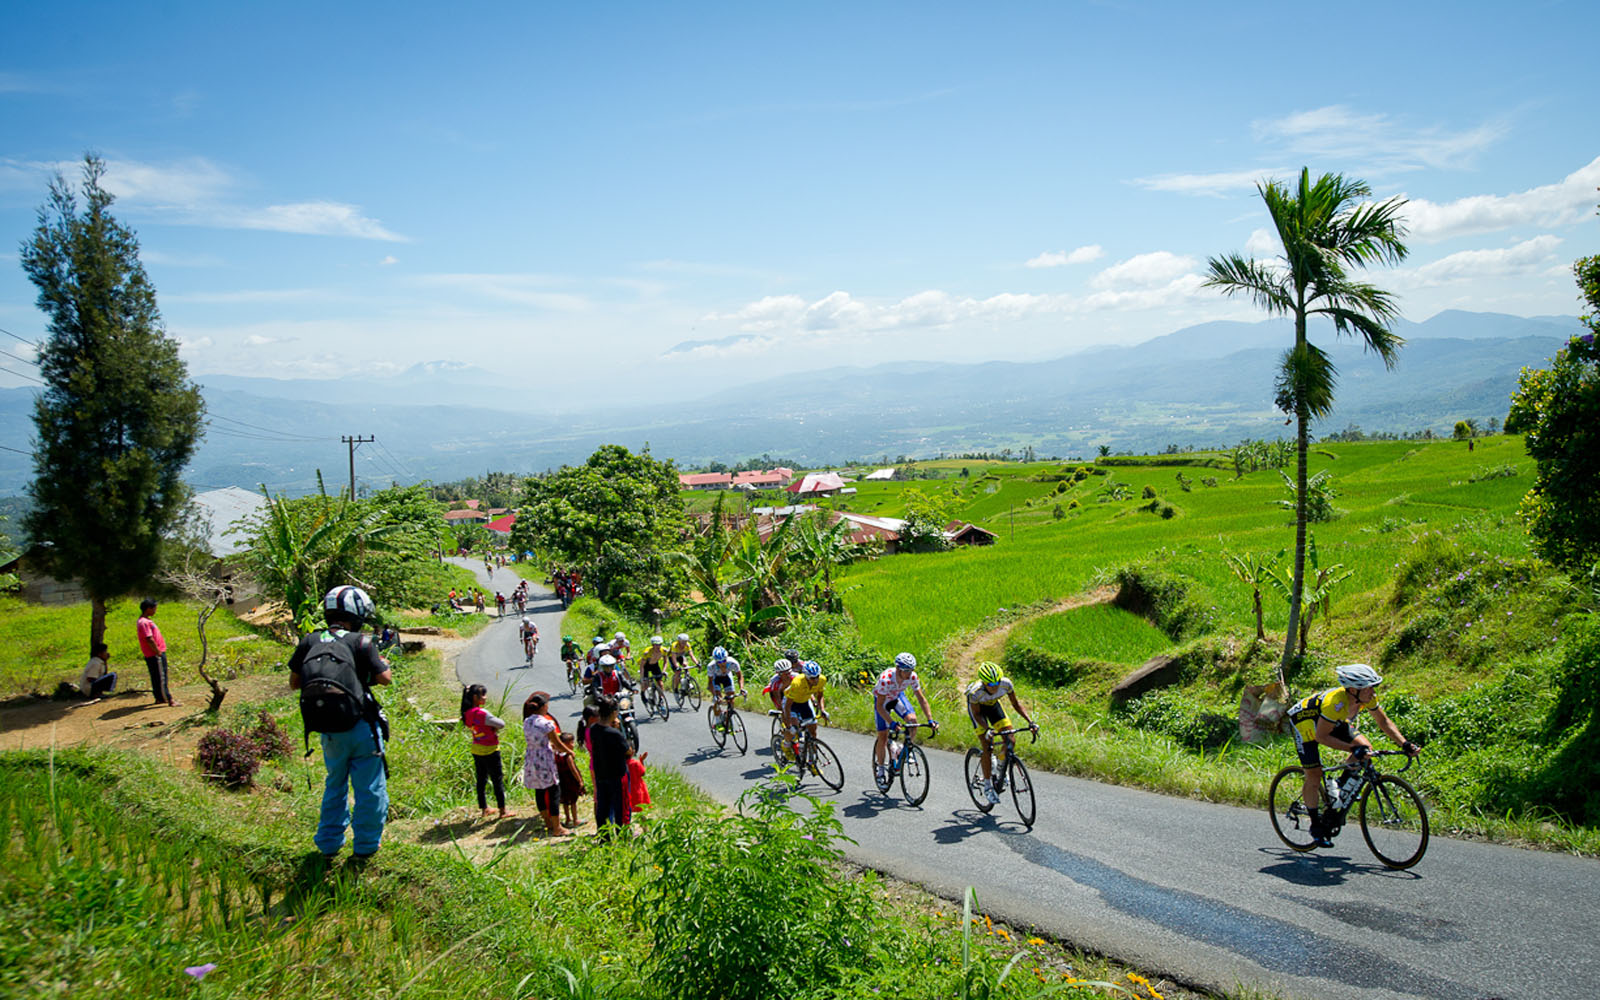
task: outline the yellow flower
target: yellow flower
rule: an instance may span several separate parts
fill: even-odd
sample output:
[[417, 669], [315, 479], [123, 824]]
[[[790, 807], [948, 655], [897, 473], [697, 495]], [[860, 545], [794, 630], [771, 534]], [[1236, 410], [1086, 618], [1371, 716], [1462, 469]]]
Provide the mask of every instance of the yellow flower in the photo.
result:
[[995, 930], [994, 933], [998, 934], [1008, 941], [1010, 940], [1010, 935], [1005, 929], [1001, 928]]
[[1030, 937], [1027, 941], [1028, 944], [1036, 946], [1044, 946], [1048, 943], [1044, 939], [1037, 937]]

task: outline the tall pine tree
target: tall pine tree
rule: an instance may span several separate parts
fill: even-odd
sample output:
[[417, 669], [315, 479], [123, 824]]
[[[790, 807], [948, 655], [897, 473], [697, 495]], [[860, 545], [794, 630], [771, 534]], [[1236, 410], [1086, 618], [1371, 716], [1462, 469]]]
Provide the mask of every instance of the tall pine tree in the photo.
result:
[[45, 387], [35, 404], [35, 477], [28, 490], [33, 503], [23, 526], [54, 576], [81, 581], [92, 602], [90, 645], [102, 641], [107, 602], [151, 581], [158, 567], [164, 537], [189, 502], [189, 492], [180, 477], [202, 433], [203, 401], [178, 353], [177, 342], [165, 334], [153, 289], [141, 263], [136, 235], [108, 212], [114, 197], [101, 186], [106, 164], [91, 153], [83, 161], [81, 194], [59, 173], [52, 183], [35, 232], [21, 247], [22, 268], [39, 291], [37, 305], [49, 318], [48, 335], [37, 356]]

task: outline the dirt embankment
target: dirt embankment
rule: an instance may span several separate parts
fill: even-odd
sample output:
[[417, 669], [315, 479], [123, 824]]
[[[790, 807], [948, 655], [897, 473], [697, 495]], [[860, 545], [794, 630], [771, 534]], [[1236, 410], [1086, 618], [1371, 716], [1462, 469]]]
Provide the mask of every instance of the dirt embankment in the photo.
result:
[[950, 650], [946, 665], [963, 688], [971, 682], [976, 665], [986, 659], [999, 660], [1009, 634], [1020, 625], [1044, 616], [1064, 612], [1091, 605], [1110, 603], [1118, 593], [1115, 587], [1104, 587], [1067, 598], [1036, 613], [1007, 623], [997, 628], [977, 634]]

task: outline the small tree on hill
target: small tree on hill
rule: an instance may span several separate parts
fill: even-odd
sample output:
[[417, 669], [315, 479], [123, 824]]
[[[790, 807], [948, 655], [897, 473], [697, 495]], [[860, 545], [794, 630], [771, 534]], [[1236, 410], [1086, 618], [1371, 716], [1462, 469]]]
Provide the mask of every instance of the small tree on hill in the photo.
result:
[[165, 536], [188, 504], [189, 492], [180, 477], [202, 433], [203, 400], [178, 353], [178, 343], [165, 334], [154, 291], [140, 261], [137, 237], [108, 212], [114, 197], [100, 185], [106, 165], [92, 154], [84, 158], [81, 196], [60, 174], [51, 182], [47, 204], [39, 209], [38, 226], [21, 248], [21, 266], [38, 290], [37, 306], [49, 316], [48, 336], [39, 348], [38, 363], [44, 385], [35, 405], [35, 477], [28, 489], [32, 504], [23, 525], [53, 575], [80, 580], [92, 601], [90, 646], [104, 638], [106, 603], [150, 581], [157, 574]]
[[1591, 331], [1573, 339], [1555, 355], [1548, 369], [1523, 368], [1504, 427], [1508, 433], [1525, 433], [1527, 452], [1536, 462], [1536, 481], [1518, 509], [1539, 552], [1553, 563], [1575, 574], [1587, 570], [1600, 560], [1600, 343], [1600, 255], [1579, 259], [1573, 266], [1583, 296], [1591, 312], [1582, 319]]

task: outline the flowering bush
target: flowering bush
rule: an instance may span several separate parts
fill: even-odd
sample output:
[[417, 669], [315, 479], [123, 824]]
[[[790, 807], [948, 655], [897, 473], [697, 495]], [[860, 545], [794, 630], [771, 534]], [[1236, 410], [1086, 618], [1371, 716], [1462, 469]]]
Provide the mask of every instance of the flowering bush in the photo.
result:
[[258, 745], [260, 756], [264, 759], [274, 759], [288, 756], [293, 751], [293, 742], [274, 717], [263, 709], [259, 714], [257, 723], [250, 736]]
[[195, 767], [205, 776], [229, 786], [242, 786], [251, 784], [261, 762], [261, 747], [249, 734], [219, 727], [202, 736], [196, 750]]

